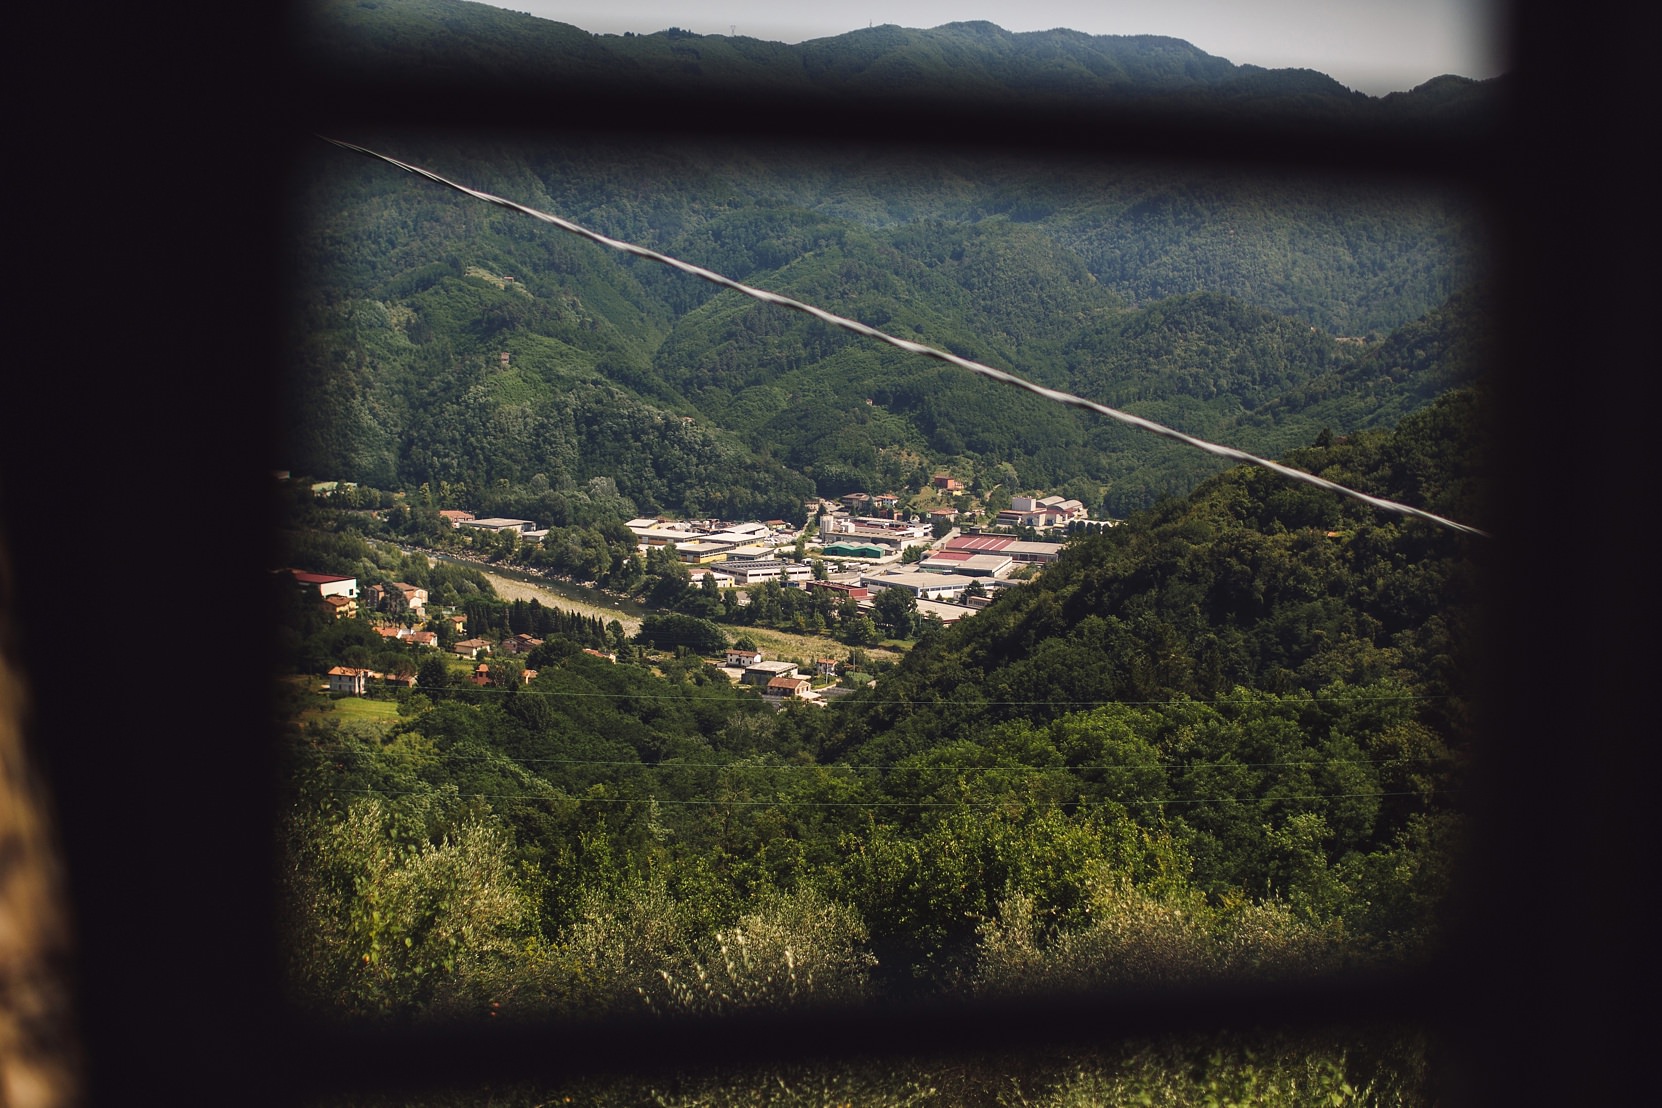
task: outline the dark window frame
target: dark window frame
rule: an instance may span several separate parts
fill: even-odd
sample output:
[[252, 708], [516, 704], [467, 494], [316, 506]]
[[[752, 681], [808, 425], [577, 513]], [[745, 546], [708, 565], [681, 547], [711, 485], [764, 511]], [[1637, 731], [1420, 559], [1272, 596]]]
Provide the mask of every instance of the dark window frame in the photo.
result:
[[[1119, 150], [1179, 158], [1185, 143], [1243, 164], [1461, 180], [1478, 189], [1495, 215], [1506, 329], [1497, 394], [1502, 422], [1484, 754], [1474, 784], [1482, 834], [1466, 872], [1461, 932], [1437, 967], [1390, 978], [1051, 998], [1041, 1002], [805, 1013], [785, 1020], [563, 1026], [508, 1034], [327, 1031], [285, 1009], [274, 939], [273, 756], [259, 729], [258, 646], [176, 717], [164, 705], [212, 649], [132, 650], [99, 668], [64, 661], [106, 603], [92, 586], [118, 573], [151, 601], [124, 629], [183, 635], [163, 614], [190, 568], [214, 562], [213, 595], [258, 597], [271, 429], [262, 419], [283, 369], [269, 343], [282, 298], [281, 188], [261, 175], [308, 154], [311, 130], [389, 123], [389, 106], [463, 124], [478, 108], [507, 111], [428, 88], [359, 90], [357, 101], [309, 80], [241, 26], [202, 27], [131, 58], [112, 42], [101, 55], [120, 87], [150, 90], [53, 148], [80, 178], [59, 190], [89, 213], [72, 250], [47, 240], [50, 218], [25, 229], [35, 256], [71, 255], [52, 272], [61, 289], [102, 265], [111, 203], [169, 213], [124, 230], [129, 302], [111, 306], [95, 336], [63, 317], [65, 347], [41, 351], [16, 411], [76, 418], [73, 448], [45, 477], [25, 436], [9, 443], [0, 501], [16, 584], [13, 651], [23, 660], [33, 693], [29, 737], [53, 788], [77, 922], [76, 1006], [92, 1101], [162, 1089], [174, 1102], [291, 1102], [308, 1092], [590, 1073], [639, 1061], [777, 1059], [818, 1038], [843, 1053], [953, 1052], [1220, 1027], [1333, 1025], [1354, 1018], [1423, 1020], [1446, 1050], [1449, 1100], [1480, 1103], [1620, 1103], [1644, 1078], [1633, 1011], [1649, 941], [1644, 889], [1640, 698], [1649, 674], [1641, 568], [1650, 563], [1635, 482], [1649, 404], [1589, 388], [1574, 391], [1594, 422], [1563, 402], [1566, 380], [1623, 383], [1622, 372], [1646, 364], [1644, 281], [1612, 281], [1619, 260], [1649, 244], [1629, 191], [1644, 184], [1640, 42], [1622, 5], [1597, 3], [1567, 24], [1548, 5], [1516, 3], [1509, 26], [1517, 66], [1505, 116], [1480, 134], [1440, 135], [1435, 128], [1361, 137], [1296, 126], [1156, 118], [1007, 117], [996, 121], [1010, 145], [1048, 150], [1111, 137]], [[901, 137], [986, 138], [987, 118], [949, 106], [866, 104], [833, 118], [791, 118], [776, 104], [759, 118], [832, 140], [880, 126]], [[585, 120], [644, 131], [711, 129], [720, 99], [590, 103], [571, 90]], [[94, 549], [42, 531], [68, 488], [101, 499], [103, 520], [130, 552]], [[91, 355], [133, 368], [90, 408], [73, 365]], [[217, 511], [229, 524], [218, 534], [193, 533], [188, 558], [166, 520], [177, 505]], [[218, 98], [238, 111], [196, 131], [177, 127]], [[161, 702], [161, 727], [140, 722]]]

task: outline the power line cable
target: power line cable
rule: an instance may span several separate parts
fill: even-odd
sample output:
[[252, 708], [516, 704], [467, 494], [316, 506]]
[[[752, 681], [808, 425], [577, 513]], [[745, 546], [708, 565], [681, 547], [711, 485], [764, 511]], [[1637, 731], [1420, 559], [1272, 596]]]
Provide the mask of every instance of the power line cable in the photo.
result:
[[1388, 512], [1419, 519], [1459, 532], [1488, 537], [1485, 531], [1415, 507], [1365, 493], [1290, 466], [1191, 436], [1147, 419], [1063, 391], [1051, 389], [999, 369], [919, 343], [893, 336], [870, 326], [784, 295], [750, 286], [704, 268], [636, 244], [614, 239], [549, 213], [460, 184], [431, 171], [346, 141], [320, 136], [327, 142], [377, 159], [474, 198], [515, 211], [607, 247], [668, 266], [757, 300], [807, 314], [831, 326], [891, 345], [907, 352], [944, 362], [1066, 406], [1084, 409], [1221, 458], [1262, 467], [1288, 479], [1310, 484]]

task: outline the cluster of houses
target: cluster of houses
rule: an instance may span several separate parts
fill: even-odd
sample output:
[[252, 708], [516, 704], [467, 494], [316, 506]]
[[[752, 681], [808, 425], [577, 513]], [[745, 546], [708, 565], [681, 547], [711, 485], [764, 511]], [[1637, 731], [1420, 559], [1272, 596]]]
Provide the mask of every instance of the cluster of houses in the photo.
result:
[[[796, 544], [802, 534], [785, 520], [733, 522], [714, 519], [676, 520], [656, 516], [631, 519], [627, 524], [642, 551], [671, 546], [682, 561], [693, 567], [720, 567], [713, 572], [719, 587], [743, 587], [771, 580], [798, 584], [812, 575], [806, 566], [780, 555], [780, 548]], [[960, 513], [953, 506], [936, 507], [921, 513], [905, 510], [900, 494], [858, 491], [833, 499], [815, 499], [804, 504], [809, 516], [818, 519], [818, 553], [827, 558], [875, 561], [894, 556], [909, 547], [928, 543], [939, 524], [956, 525]], [[1055, 530], [1076, 530], [1088, 515], [1082, 502], [1057, 496], [1037, 497], [1019, 496], [993, 520], [997, 526]], [[453, 527], [515, 532], [527, 541], [537, 541], [548, 534], [531, 520], [475, 516], [469, 512], [449, 509], [439, 512]], [[936, 474], [931, 482], [937, 493], [950, 495], [964, 491], [963, 483], [947, 474]], [[1012, 562], [1047, 560], [1028, 551], [1011, 553]]]
[[[370, 610], [418, 618], [425, 618], [429, 597], [426, 589], [400, 582], [385, 586], [373, 584], [360, 592], [356, 577], [290, 569], [289, 573], [299, 588], [316, 593], [323, 608], [336, 618], [351, 618], [358, 613], [360, 599]], [[441, 641], [437, 632], [400, 625], [387, 625], [376, 628], [378, 634], [417, 646], [438, 649]], [[493, 649], [493, 643], [477, 638], [460, 638], [451, 645], [450, 652], [473, 661]], [[522, 633], [501, 645], [510, 652], [522, 652], [542, 642]], [[450, 620], [459, 636], [465, 631], [466, 617], [458, 612], [442, 618]]]
[[[1009, 535], [972, 532], [954, 535], [910, 567], [894, 565], [906, 548], [929, 545], [938, 523], [956, 524], [959, 513], [952, 507], [934, 508], [923, 515], [903, 509], [900, 495], [854, 492], [833, 500], [813, 500], [805, 506], [818, 523], [817, 553], [827, 559], [866, 565], [870, 571], [838, 572], [838, 580], [815, 580], [812, 567], [781, 552], [801, 541], [802, 533], [784, 520], [738, 522], [641, 517], [627, 522], [642, 551], [669, 546], [689, 567], [696, 584], [710, 578], [717, 588], [744, 587], [769, 582], [827, 590], [869, 608], [876, 589], [909, 591], [920, 606], [949, 622], [985, 604], [1017, 568], [1053, 561], [1062, 549], [1060, 542], [1020, 540]], [[430, 601], [425, 589], [401, 582], [367, 587], [360, 596], [356, 578], [290, 569], [297, 585], [316, 592], [319, 602], [338, 619], [355, 616], [361, 603], [374, 610], [422, 618]], [[758, 652], [728, 651], [727, 669], [740, 683], [759, 686], [765, 696], [791, 699], [812, 698], [812, 682], [794, 663], [765, 661]], [[996, 516], [998, 526], [1077, 530], [1090, 526], [1083, 503], [1057, 496], [1021, 497]], [[514, 533], [535, 542], [548, 534], [531, 520], [475, 516], [467, 511], [442, 510], [452, 527]], [[413, 684], [415, 679], [337, 666], [329, 674], [331, 691], [362, 694], [369, 683]], [[524, 653], [542, 642], [520, 634], [497, 645], [478, 638], [459, 638], [449, 650], [473, 662], [493, 652]], [[387, 625], [378, 633], [427, 648], [439, 649], [437, 633]], [[949, 475], [937, 474], [932, 483], [939, 493], [962, 493], [964, 486]], [[477, 684], [491, 683], [488, 663], [479, 663], [471, 677]], [[817, 662], [821, 675], [835, 676], [835, 661]], [[465, 616], [452, 614], [458, 637], [465, 632]], [[616, 660], [615, 656], [588, 649], [591, 654]]]
[[315, 590], [324, 608], [335, 618], [350, 618], [356, 615], [358, 610], [358, 585], [355, 577], [310, 572], [295, 569], [289, 571], [298, 586], [304, 589]]
[[[802, 674], [797, 663], [785, 661], [767, 661], [761, 651], [731, 648], [726, 651], [725, 668], [742, 684], [759, 687], [766, 698], [781, 700], [819, 700], [813, 689], [813, 678]], [[835, 678], [839, 663], [834, 659], [818, 659], [815, 663], [815, 675], [824, 678]]]
[[[381, 684], [409, 688], [417, 687], [417, 678], [412, 674], [389, 674], [361, 667], [334, 666], [327, 673], [329, 692], [363, 696], [370, 685]], [[488, 686], [496, 681], [489, 664], [480, 663], [466, 679], [476, 686]], [[529, 684], [539, 673], [533, 669], [524, 669], [519, 677], [523, 684]]]

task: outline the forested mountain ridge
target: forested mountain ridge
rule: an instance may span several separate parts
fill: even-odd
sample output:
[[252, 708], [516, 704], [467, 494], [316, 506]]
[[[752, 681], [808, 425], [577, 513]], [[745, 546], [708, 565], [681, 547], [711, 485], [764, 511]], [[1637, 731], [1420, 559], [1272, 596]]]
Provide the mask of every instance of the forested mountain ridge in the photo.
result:
[[1363, 122], [1491, 112], [1494, 84], [1445, 75], [1413, 90], [1373, 99], [1314, 71], [1238, 65], [1174, 38], [1154, 35], [1092, 35], [1067, 29], [1012, 33], [986, 21], [952, 22], [929, 30], [883, 25], [792, 45], [744, 36], [699, 35], [673, 26], [652, 34], [594, 35], [568, 24], [458, 0], [318, 0], [302, 8], [292, 25], [306, 79], [369, 84], [412, 78], [502, 89], [522, 95], [557, 86], [647, 93], [717, 87], [804, 98], [916, 95], [1008, 107], [1013, 103], [1121, 104], [1252, 112], [1271, 106], [1305, 116]]
[[[1481, 337], [1471, 301], [1448, 297], [1479, 274], [1472, 220], [1455, 198], [1293, 181], [1169, 173], [1134, 165], [904, 157], [866, 150], [838, 160], [791, 148], [663, 143], [648, 150], [588, 139], [545, 145], [490, 137], [459, 142], [406, 134], [381, 136], [380, 146], [494, 191], [867, 322], [1245, 448], [1271, 454], [1333, 430], [1382, 425], [1476, 372], [1481, 342], [1441, 343], [1435, 387], [1424, 386], [1426, 343], [1379, 339], [1433, 309], [1415, 334], [1455, 327]], [[290, 466], [389, 488], [523, 486], [538, 477], [567, 491], [606, 478], [636, 510], [796, 518], [804, 497], [918, 483], [941, 466], [969, 475], [1006, 465], [1003, 484], [1028, 488], [1077, 483], [1089, 505], [1123, 513], [1185, 489], [1217, 467], [1136, 435], [695, 281], [330, 150], [317, 154], [303, 179], [294, 259], [297, 372]]]

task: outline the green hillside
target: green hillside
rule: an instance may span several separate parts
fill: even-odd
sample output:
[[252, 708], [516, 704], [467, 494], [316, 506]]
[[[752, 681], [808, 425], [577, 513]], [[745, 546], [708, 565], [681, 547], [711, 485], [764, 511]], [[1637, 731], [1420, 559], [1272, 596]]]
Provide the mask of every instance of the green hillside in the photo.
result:
[[[286, 487], [287, 546], [308, 565], [427, 588], [478, 636], [544, 640], [483, 674], [286, 595], [278, 637], [286, 668], [284, 957], [305, 1009], [361, 1021], [766, 1013], [823, 1002], [983, 997], [1424, 965], [1452, 924], [1448, 896], [1463, 839], [1483, 543], [1248, 469], [1231, 469], [1191, 451], [617, 253], [320, 142], [293, 176], [288, 469], [366, 485], [318, 501], [301, 482]], [[370, 128], [337, 137], [883, 329], [1483, 527], [1492, 321], [1478, 218], [1454, 191], [1137, 164], [1105, 155], [1032, 160], [1005, 152], [861, 147]], [[1172, 39], [1010, 34], [985, 23], [879, 28], [795, 47], [680, 32], [617, 37], [442, 0], [326, 4], [310, 65], [333, 88], [449, 79], [515, 98], [725, 86], [803, 98], [931, 91], [959, 99], [1204, 107], [1363, 123], [1438, 113], [1469, 120], [1491, 90], [1453, 78], [1377, 102], [1313, 73], [1238, 67]], [[690, 576], [668, 548], [639, 556], [623, 519], [646, 512], [801, 520], [806, 497], [919, 488], [944, 468], [986, 501], [1021, 490], [1063, 491], [1127, 522], [1068, 542], [1058, 560], [949, 629], [888, 589], [870, 609], [769, 582], [741, 596]], [[1378, 1038], [1213, 1037], [906, 1068], [876, 1061], [762, 1074], [677, 1077], [675, 1094], [626, 1079], [574, 1089], [501, 1089], [503, 1103], [1192, 1103], [1436, 1103], [1428, 1047], [1413, 1028]], [[710, 665], [711, 652], [758, 627], [846, 656], [852, 691], [823, 705], [769, 705]], [[640, 632], [493, 594], [484, 577], [392, 542], [542, 569], [643, 601]], [[372, 727], [330, 706], [317, 684], [339, 659], [418, 679]], [[545, 543], [449, 530], [439, 507], [533, 516], [554, 529]]]
[[[1465, 823], [1460, 793], [1472, 743], [1472, 672], [1484, 544], [1241, 468], [1098, 537], [1072, 541], [1058, 562], [969, 621], [932, 631], [873, 687], [831, 707], [771, 709], [690, 651], [638, 651], [601, 623], [467, 592], [467, 616], [546, 638], [522, 661], [491, 660], [507, 679], [475, 686], [443, 661], [292, 601], [279, 635], [293, 671], [316, 674], [336, 656], [394, 671], [420, 666], [420, 684], [371, 730], [290, 679], [285, 770], [295, 796], [285, 827], [284, 925], [294, 994], [312, 1012], [358, 1020], [770, 1012], [818, 1002], [1189, 984], [1214, 974], [1248, 977], [1417, 964], [1438, 951]], [[954, 1104], [1070, 1103], [1059, 1090], [1287, 1082], [1286, 1104], [1334, 1103], [1344, 1081], [1386, 1103], [1435, 1104], [1424, 1042], [1408, 1034], [1371, 1038], [1173, 1041], [1168, 1054], [1107, 1047], [936, 1065], [860, 1063], [837, 1079], [859, 1082], [869, 1103], [904, 1103], [909, 1082], [926, 1079]], [[1297, 465], [1483, 523], [1484, 394], [1450, 393], [1389, 432], [1366, 432], [1292, 452]], [[406, 577], [461, 596], [478, 578], [345, 537], [354, 525], [306, 499], [309, 549], [338, 569]], [[688, 1079], [686, 1104], [725, 1088], [802, 1091], [831, 1078], [813, 1069]], [[649, 1091], [626, 1079], [561, 1092], [598, 1104], [639, 1103]]]
[[[787, 148], [663, 144], [646, 151], [602, 142], [454, 141], [407, 134], [378, 136], [379, 147], [472, 184], [909, 337], [1253, 451], [1277, 453], [1318, 433], [1381, 425], [1477, 371], [1480, 322], [1452, 292], [1476, 278], [1479, 247], [1470, 220], [1453, 199], [1381, 191], [1348, 196], [1305, 182], [1179, 177], [1150, 170], [993, 163], [946, 155], [926, 161], [861, 150], [844, 160]], [[1122, 514], [1189, 487], [1216, 467], [1161, 444], [835, 330], [442, 190], [338, 150], [320, 149], [302, 177], [295, 259], [297, 376], [290, 467], [385, 487], [523, 485], [540, 474], [555, 486], [610, 477], [636, 509], [798, 517], [803, 498], [917, 482], [934, 469], [1012, 467], [1025, 488], [1084, 482], [1108, 490], [1097, 506]], [[1433, 388], [1419, 380], [1426, 343], [1440, 350]], [[1451, 326], [1466, 336], [1457, 343], [1434, 338]]]

